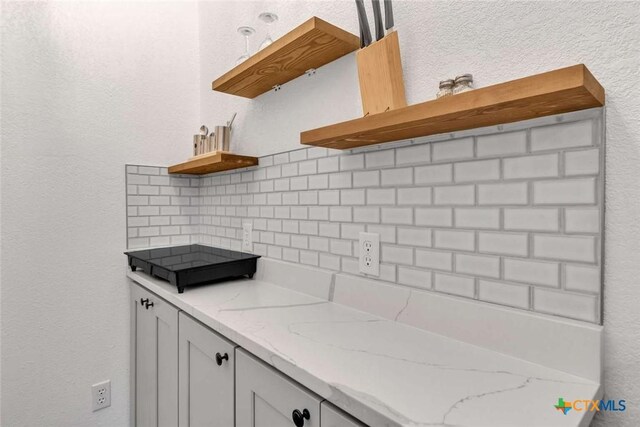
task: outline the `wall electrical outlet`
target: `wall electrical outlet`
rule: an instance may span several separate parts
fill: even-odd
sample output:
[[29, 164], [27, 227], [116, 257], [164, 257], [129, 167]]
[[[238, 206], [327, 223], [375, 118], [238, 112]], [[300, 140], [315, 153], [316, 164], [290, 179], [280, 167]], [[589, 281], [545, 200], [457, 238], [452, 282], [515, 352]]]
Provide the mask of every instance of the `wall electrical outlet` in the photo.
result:
[[361, 232], [359, 235], [359, 271], [362, 273], [375, 276], [379, 276], [380, 250], [380, 238], [378, 233], [369, 233]]
[[252, 234], [252, 224], [250, 223], [244, 223], [242, 233], [243, 231], [242, 238], [242, 249], [246, 251], [252, 251], [252, 241], [253, 243]]
[[106, 381], [92, 385], [91, 392], [92, 390], [92, 409], [94, 412], [101, 409], [111, 406], [111, 387], [110, 380]]

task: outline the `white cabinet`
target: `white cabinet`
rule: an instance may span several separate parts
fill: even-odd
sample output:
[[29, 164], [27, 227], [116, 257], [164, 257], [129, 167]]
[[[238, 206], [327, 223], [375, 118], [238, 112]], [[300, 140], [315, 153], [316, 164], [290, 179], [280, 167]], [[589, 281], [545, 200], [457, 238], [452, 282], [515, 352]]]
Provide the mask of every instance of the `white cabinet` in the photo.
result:
[[239, 347], [236, 351], [236, 427], [320, 427], [320, 403], [322, 399], [307, 390], [290, 379], [257, 359]]
[[323, 401], [321, 405], [321, 427], [367, 427], [363, 424], [326, 401]]
[[178, 424], [178, 310], [153, 294], [137, 286], [132, 286], [132, 293], [132, 365], [133, 369], [132, 390], [135, 408], [132, 412], [135, 427], [172, 427]]
[[181, 312], [179, 316], [179, 411], [180, 427], [228, 427], [234, 425], [234, 399], [235, 345], [190, 317]]

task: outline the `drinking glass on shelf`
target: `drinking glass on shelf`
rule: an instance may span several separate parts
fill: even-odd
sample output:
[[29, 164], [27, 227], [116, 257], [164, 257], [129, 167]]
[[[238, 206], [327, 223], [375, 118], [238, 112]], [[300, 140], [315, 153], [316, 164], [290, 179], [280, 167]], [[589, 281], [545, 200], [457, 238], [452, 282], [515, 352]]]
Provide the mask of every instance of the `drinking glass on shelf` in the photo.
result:
[[246, 26], [242, 26], [237, 29], [238, 33], [245, 37], [245, 50], [244, 54], [239, 57], [236, 62], [236, 66], [246, 60], [250, 57], [249, 48], [249, 37], [255, 33], [255, 30], [251, 27]]
[[278, 20], [278, 16], [274, 13], [268, 12], [264, 12], [259, 15], [259, 19], [264, 22], [267, 26], [267, 33], [266, 37], [260, 45], [258, 50], [261, 50], [272, 44], [273, 42], [269, 31], [270, 25]]

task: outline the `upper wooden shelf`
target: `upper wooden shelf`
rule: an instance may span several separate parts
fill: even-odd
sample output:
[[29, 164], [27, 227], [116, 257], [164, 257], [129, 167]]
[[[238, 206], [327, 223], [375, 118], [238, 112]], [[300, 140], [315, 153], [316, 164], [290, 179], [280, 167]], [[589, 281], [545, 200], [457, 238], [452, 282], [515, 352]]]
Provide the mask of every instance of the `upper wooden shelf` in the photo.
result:
[[583, 64], [573, 66], [475, 90], [324, 127], [302, 132], [300, 138], [302, 144], [339, 149], [346, 149], [437, 134], [508, 123], [545, 116], [603, 106], [605, 102], [605, 93], [603, 88]]
[[187, 174], [200, 175], [248, 167], [258, 165], [258, 158], [233, 154], [225, 152], [214, 152], [195, 157], [185, 162], [175, 165], [169, 167], [167, 171], [171, 174]]
[[276, 85], [281, 85], [304, 74], [307, 70], [318, 68], [343, 56], [359, 48], [359, 41], [358, 37], [318, 18], [313, 17], [288, 33], [217, 79], [212, 84], [212, 90], [249, 98], [254, 98], [270, 90]]

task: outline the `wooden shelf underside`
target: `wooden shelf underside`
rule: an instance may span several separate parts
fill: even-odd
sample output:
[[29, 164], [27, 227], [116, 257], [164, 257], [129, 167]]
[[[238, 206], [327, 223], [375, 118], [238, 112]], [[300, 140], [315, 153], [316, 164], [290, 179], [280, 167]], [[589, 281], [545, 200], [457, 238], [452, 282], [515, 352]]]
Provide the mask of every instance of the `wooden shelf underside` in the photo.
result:
[[254, 98], [270, 90], [276, 85], [281, 85], [304, 74], [307, 70], [318, 68], [343, 56], [359, 48], [359, 41], [358, 37], [318, 18], [313, 17], [240, 64], [217, 79], [212, 84], [212, 90], [249, 98]]
[[340, 149], [345, 149], [438, 134], [508, 123], [540, 117], [603, 106], [605, 102], [605, 93], [603, 88], [583, 64], [532, 76], [394, 110], [332, 125], [303, 132], [300, 138], [301, 144]]
[[216, 152], [195, 157], [185, 162], [175, 165], [169, 167], [167, 171], [171, 174], [185, 174], [200, 175], [254, 166], [258, 165], [258, 158], [233, 154], [225, 152]]

